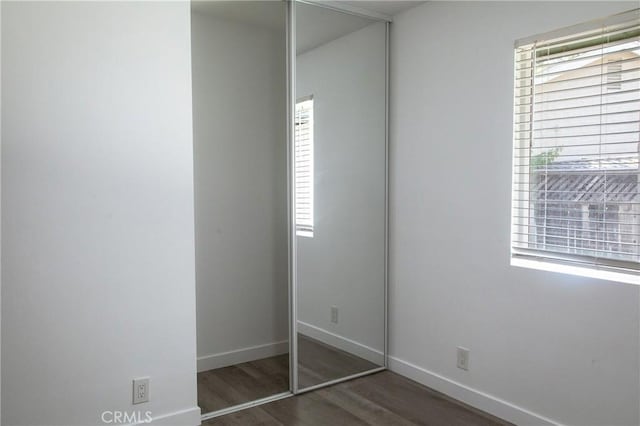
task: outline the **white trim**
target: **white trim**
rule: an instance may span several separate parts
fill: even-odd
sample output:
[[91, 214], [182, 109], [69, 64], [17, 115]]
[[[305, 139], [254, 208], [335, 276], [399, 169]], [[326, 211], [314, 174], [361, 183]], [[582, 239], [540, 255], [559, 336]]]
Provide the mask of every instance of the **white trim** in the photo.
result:
[[224, 367], [274, 356], [285, 354], [289, 352], [289, 345], [287, 340], [275, 342], [214, 354], [202, 356], [197, 358], [197, 371], [200, 372]]
[[512, 423], [519, 425], [534, 425], [539, 426], [554, 425], [561, 426], [560, 422], [550, 419], [492, 395], [480, 391], [408, 362], [395, 357], [389, 356], [389, 366], [390, 370], [469, 405]]
[[196, 426], [201, 424], [201, 411], [199, 407], [195, 407], [178, 411], [158, 416], [152, 416], [152, 421], [147, 423], [145, 422], [135, 423], [134, 425], [182, 426]]
[[598, 279], [613, 281], [630, 284], [640, 285], [640, 275], [626, 273], [609, 270], [601, 269], [591, 266], [582, 266], [574, 265], [558, 262], [554, 262], [550, 259], [538, 260], [512, 257], [510, 262], [511, 266], [521, 267], [539, 270], [566, 274]]
[[367, 360], [377, 365], [384, 366], [385, 362], [384, 352], [370, 347], [351, 339], [347, 338], [310, 324], [301, 321], [297, 321], [298, 327], [298, 333], [305, 335], [330, 346], [332, 346]]
[[389, 213], [390, 196], [389, 183], [389, 155], [390, 133], [390, 109], [389, 107], [390, 93], [390, 30], [391, 22], [386, 22], [385, 25], [385, 136], [384, 185], [384, 284], [384, 349], [383, 347], [384, 366], [388, 368], [389, 340], [389, 244], [390, 236]]
[[298, 361], [296, 320], [297, 316], [297, 243], [295, 217], [296, 210], [294, 193], [295, 189], [295, 175], [294, 171], [295, 157], [295, 138], [296, 71], [296, 1], [287, 1], [287, 27], [286, 32], [287, 52], [286, 56], [287, 68], [287, 201], [288, 211], [287, 215], [288, 221], [287, 233], [288, 241], [288, 297], [289, 315], [288, 319], [289, 331], [289, 379], [290, 391], [295, 394], [298, 390]]

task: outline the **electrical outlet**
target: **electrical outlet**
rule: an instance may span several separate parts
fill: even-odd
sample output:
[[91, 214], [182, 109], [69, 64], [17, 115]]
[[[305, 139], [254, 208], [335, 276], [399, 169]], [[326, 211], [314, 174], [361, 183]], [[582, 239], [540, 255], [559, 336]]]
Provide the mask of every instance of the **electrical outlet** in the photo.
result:
[[338, 322], [338, 307], [336, 306], [332, 306], [331, 309], [331, 322], [337, 324]]
[[457, 367], [464, 370], [469, 370], [469, 356], [470, 350], [466, 348], [462, 347], [457, 347]]
[[148, 376], [143, 378], [133, 379], [133, 404], [138, 404], [150, 401], [149, 400], [149, 380]]

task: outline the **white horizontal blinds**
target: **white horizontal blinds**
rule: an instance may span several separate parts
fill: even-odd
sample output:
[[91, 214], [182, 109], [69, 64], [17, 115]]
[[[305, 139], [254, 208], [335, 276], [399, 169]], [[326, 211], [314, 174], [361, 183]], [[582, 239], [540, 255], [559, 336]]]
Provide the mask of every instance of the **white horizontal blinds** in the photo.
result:
[[538, 40], [516, 48], [515, 63], [515, 125], [512, 250], [515, 257], [533, 257], [635, 272], [640, 270], [640, 201], [639, 178], [640, 118], [640, 21], [637, 9], [610, 25], [600, 24], [597, 29], [566, 35], [560, 38]]
[[295, 208], [296, 231], [298, 235], [305, 236], [313, 236], [314, 219], [313, 214], [314, 189], [313, 168], [313, 99], [307, 98], [296, 103], [295, 116]]

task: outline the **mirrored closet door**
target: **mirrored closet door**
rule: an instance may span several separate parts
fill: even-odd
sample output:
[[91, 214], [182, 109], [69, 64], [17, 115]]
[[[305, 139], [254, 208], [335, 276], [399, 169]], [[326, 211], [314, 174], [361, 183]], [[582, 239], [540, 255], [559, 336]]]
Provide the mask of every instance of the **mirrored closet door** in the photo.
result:
[[295, 263], [297, 375], [296, 391], [307, 390], [381, 369], [385, 367], [386, 242], [386, 106], [387, 22], [335, 8], [340, 2], [313, 3], [295, 2], [295, 107], [294, 122], [295, 160]]
[[197, 367], [198, 403], [204, 415], [271, 396], [289, 392], [288, 233], [287, 200], [286, 25], [287, 3], [280, 1], [193, 1], [192, 8], [193, 134], [194, 138], [197, 332]]
[[208, 0], [191, 2], [195, 213], [198, 401], [204, 420], [381, 370], [386, 367], [387, 121], [387, 21], [336, 2]]

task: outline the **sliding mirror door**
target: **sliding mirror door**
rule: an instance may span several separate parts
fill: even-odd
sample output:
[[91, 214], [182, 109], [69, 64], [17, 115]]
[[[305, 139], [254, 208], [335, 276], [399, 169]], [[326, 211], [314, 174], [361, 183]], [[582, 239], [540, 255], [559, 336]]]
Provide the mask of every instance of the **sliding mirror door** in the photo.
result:
[[289, 391], [288, 337], [289, 333], [288, 304], [286, 87], [286, 25], [287, 3], [280, 1], [194, 1], [192, 11], [193, 124], [194, 129], [196, 256], [198, 401], [203, 415]]
[[295, 40], [296, 44], [294, 138], [296, 262], [297, 389], [303, 390], [377, 369], [385, 365], [386, 207], [386, 22], [302, 2], [295, 2]]

